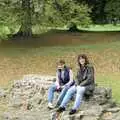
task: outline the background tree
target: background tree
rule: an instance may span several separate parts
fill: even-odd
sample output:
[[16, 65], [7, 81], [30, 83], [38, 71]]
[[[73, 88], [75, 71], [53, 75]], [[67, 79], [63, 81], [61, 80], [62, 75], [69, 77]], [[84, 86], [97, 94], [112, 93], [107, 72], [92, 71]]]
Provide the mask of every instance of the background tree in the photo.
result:
[[21, 3], [21, 17], [20, 15], [21, 21], [21, 26], [17, 34], [21, 36], [31, 36], [32, 34], [32, 14], [34, 9], [33, 5], [32, 0], [22, 0]]
[[93, 22], [93, 23], [98, 24], [102, 24], [107, 23], [106, 18], [105, 5], [106, 7], [107, 1], [108, 0], [75, 0], [77, 1], [84, 4], [88, 4], [89, 8], [91, 8], [90, 16]]
[[119, 24], [120, 18], [120, 1], [118, 0], [107, 0], [107, 3], [105, 7], [106, 17], [107, 15], [107, 20], [109, 23], [113, 23], [115, 26], [118, 22]]
[[[77, 30], [77, 26], [88, 26], [90, 24], [91, 20], [89, 14], [90, 10], [87, 5], [80, 4], [80, 3], [73, 0], [53, 0], [52, 5], [57, 15], [56, 17], [60, 20], [57, 20], [57, 22], [62, 24], [62, 25], [66, 26], [71, 30]], [[52, 19], [56, 18], [53, 15]]]
[[[12, 26], [17, 25], [18, 28], [19, 26], [19, 32], [18, 30], [17, 35], [24, 36], [31, 36], [32, 34], [32, 26], [36, 24], [40, 24], [41, 26], [43, 25], [47, 27], [59, 27], [70, 26], [74, 24], [75, 26], [79, 25], [83, 26], [84, 25], [88, 25], [91, 21], [89, 15], [90, 10], [87, 5], [80, 4], [80, 3], [74, 0], [45, 0], [47, 1], [41, 0], [1, 0], [0, 3], [0, 10], [2, 14], [0, 15], [1, 19], [2, 17], [1, 24], [8, 25], [9, 23], [9, 27], [11, 24]], [[2, 22], [3, 21], [5, 22]]]

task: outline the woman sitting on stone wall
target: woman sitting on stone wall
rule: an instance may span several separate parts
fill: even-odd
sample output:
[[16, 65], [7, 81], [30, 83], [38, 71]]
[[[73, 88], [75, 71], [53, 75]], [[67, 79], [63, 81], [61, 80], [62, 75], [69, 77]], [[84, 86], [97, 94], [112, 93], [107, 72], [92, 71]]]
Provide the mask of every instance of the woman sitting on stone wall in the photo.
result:
[[74, 105], [70, 111], [69, 114], [73, 114], [76, 113], [80, 106], [83, 98], [83, 95], [89, 91], [90, 92], [92, 92], [94, 89], [95, 84], [94, 81], [94, 69], [92, 65], [90, 65], [87, 57], [85, 54], [82, 54], [78, 56], [78, 65], [79, 67], [76, 78], [77, 80], [76, 79], [76, 84], [69, 89], [66, 94], [64, 98], [61, 103], [60, 107], [58, 108], [57, 112], [61, 112], [65, 111], [66, 106], [70, 99], [76, 94], [75, 99]]

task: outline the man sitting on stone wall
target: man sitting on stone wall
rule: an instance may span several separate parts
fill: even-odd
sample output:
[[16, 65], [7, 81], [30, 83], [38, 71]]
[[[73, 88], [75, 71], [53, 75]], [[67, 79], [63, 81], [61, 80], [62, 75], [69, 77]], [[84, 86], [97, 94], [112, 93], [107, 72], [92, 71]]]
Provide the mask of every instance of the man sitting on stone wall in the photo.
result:
[[72, 70], [68, 67], [66, 65], [64, 60], [60, 60], [58, 63], [57, 67], [56, 76], [56, 82], [51, 85], [48, 91], [48, 108], [53, 109], [51, 108], [55, 108], [54, 107], [52, 103], [54, 98], [54, 92], [57, 91], [61, 91], [61, 92], [58, 98], [57, 105], [58, 106], [60, 105], [66, 93], [71, 86], [74, 85], [75, 81], [74, 83], [73, 77], [73, 73]]

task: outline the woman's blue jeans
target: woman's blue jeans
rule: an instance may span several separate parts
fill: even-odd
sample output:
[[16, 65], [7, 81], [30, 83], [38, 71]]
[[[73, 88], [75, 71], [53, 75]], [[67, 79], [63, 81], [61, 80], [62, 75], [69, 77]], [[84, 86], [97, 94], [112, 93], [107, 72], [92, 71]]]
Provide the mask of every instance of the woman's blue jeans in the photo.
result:
[[74, 95], [76, 94], [74, 105], [72, 109], [76, 109], [76, 110], [80, 107], [82, 100], [85, 90], [85, 87], [79, 86], [75, 86], [75, 85], [71, 87], [67, 92], [60, 106], [61, 107], [66, 107], [67, 104]]
[[[55, 83], [51, 85], [48, 91], [48, 102], [52, 103], [54, 98], [54, 92], [57, 91], [57, 85]], [[69, 88], [67, 85], [65, 85], [60, 94], [57, 101], [57, 105], [60, 105], [63, 99]]]

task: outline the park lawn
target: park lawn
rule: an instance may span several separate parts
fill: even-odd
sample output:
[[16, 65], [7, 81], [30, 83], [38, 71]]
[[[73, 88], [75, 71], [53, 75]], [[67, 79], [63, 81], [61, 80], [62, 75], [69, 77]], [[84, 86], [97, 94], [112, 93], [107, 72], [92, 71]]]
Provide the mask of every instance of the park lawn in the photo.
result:
[[[111, 24], [105, 24], [101, 25], [97, 24], [92, 24], [90, 25], [85, 27], [83, 26], [78, 26], [78, 29], [81, 30], [90, 31], [99, 32], [102, 31], [100, 32], [109, 31], [120, 31], [120, 24], [115, 25]], [[64, 30], [68, 30], [67, 26], [61, 27], [53, 27], [55, 28], [51, 27], [47, 27], [47, 28], [38, 24], [38, 25], [33, 26], [33, 28], [32, 29], [34, 34], [39, 34], [47, 31], [51, 29]]]
[[79, 26], [78, 28], [82, 30], [92, 31], [96, 32], [95, 31], [97, 32], [98, 30], [99, 32], [102, 31], [120, 31], [120, 24], [115, 25], [111, 24], [107, 24], [99, 25], [98, 24], [96, 25], [92, 24], [94, 25], [89, 25], [89, 27], [88, 28], [84, 28]]
[[[120, 87], [120, 43], [119, 39], [118, 41], [114, 40], [116, 41], [99, 42], [92, 44], [87, 44], [69, 45], [59, 46], [61, 45], [53, 46], [27, 47], [23, 45], [23, 47], [15, 46], [17, 45], [10, 47], [1, 47], [0, 50], [0, 87], [6, 88], [10, 88], [13, 83], [14, 80], [18, 80], [22, 78], [24, 76], [22, 75], [31, 74], [40, 74], [44, 75], [48, 74], [51, 75], [55, 75], [56, 62], [60, 59], [65, 59], [69, 66], [71, 66], [75, 74], [76, 72], [77, 65], [76, 63], [78, 54], [82, 53], [86, 53], [93, 64], [95, 68], [95, 76], [96, 80], [95, 80], [98, 85], [99, 86], [103, 86], [112, 88], [112, 92], [113, 98], [119, 105], [120, 103], [120, 93], [119, 95]], [[7, 105], [7, 100], [1, 100], [0, 103], [0, 114], [4, 114], [3, 113], [7, 108], [6, 103]], [[2, 118], [0, 118], [0, 120], [2, 120]]]
[[113, 100], [115, 100], [119, 105], [120, 103], [120, 92], [119, 94], [120, 86], [119, 88], [120, 82], [120, 74], [118, 73], [110, 73], [112, 74], [108, 73], [110, 74], [97, 74], [96, 77], [96, 81], [98, 85], [99, 86], [103, 86], [107, 87], [112, 88], [112, 96]]
[[65, 59], [68, 64], [73, 68], [74, 73], [76, 73], [76, 69], [77, 67], [76, 63], [77, 59], [77, 55], [81, 53], [86, 53], [89, 57], [95, 68], [96, 74], [96, 82], [101, 86], [111, 87], [113, 92], [113, 97], [119, 104], [120, 102], [120, 95], [118, 91], [120, 90], [120, 63], [119, 65], [120, 59], [120, 44], [119, 40], [114, 42], [104, 43], [105, 44], [100, 43], [84, 45], [78, 45], [58, 46], [47, 46], [36, 48], [0, 48], [0, 76], [0, 86], [5, 88], [11, 85], [14, 79], [15, 80], [20, 79], [23, 75], [28, 74], [40, 74], [47, 75], [45, 74], [55, 75], [56, 62], [60, 59]]

